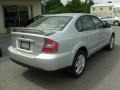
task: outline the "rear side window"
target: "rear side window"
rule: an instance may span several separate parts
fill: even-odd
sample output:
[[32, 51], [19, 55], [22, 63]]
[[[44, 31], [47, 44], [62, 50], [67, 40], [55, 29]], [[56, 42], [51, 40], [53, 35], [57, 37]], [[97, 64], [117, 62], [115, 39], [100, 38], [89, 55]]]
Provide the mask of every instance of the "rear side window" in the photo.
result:
[[103, 22], [101, 20], [94, 16], [90, 17], [92, 18], [94, 25], [96, 29], [100, 29], [103, 28]]
[[84, 31], [93, 30], [95, 29], [94, 26], [93, 22], [90, 17], [91, 16], [86, 16], [88, 15], [80, 17], [76, 24], [76, 28], [80, 31]]

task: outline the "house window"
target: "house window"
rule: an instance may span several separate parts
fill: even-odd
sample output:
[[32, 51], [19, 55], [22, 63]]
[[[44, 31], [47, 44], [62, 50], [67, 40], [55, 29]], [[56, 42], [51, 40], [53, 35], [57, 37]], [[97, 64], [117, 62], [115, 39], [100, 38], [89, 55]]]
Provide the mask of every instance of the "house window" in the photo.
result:
[[95, 8], [93, 8], [93, 11], [95, 11]]
[[109, 10], [112, 10], [112, 7], [109, 7]]
[[103, 8], [100, 8], [100, 10], [103, 10]]
[[29, 10], [28, 6], [5, 6], [3, 7], [4, 9], [4, 15], [5, 23], [5, 27], [13, 27], [26, 26], [27, 21], [29, 18]]

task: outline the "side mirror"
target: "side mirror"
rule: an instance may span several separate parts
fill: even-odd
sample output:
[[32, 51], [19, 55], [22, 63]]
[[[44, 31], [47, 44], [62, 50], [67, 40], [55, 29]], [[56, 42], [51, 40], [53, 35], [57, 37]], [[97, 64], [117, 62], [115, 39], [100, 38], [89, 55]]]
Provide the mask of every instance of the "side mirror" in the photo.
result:
[[111, 26], [109, 23], [105, 22], [104, 23], [103, 27], [106, 28], [110, 28]]

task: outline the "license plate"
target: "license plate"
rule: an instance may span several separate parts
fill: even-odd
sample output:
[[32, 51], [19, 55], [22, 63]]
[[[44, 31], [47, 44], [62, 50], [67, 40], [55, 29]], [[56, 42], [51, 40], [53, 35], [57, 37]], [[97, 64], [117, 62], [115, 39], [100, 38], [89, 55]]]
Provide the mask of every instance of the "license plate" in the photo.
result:
[[30, 50], [30, 42], [21, 41], [20, 46], [21, 49]]

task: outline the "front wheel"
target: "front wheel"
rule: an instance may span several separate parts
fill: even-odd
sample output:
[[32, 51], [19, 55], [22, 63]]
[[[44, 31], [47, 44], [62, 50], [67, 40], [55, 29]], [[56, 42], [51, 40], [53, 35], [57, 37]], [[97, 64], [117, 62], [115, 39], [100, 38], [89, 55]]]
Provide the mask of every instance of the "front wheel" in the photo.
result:
[[82, 75], [85, 69], [86, 63], [86, 53], [84, 51], [81, 51], [77, 52], [77, 53], [74, 59], [73, 64], [70, 68], [70, 72], [72, 76], [76, 78]]
[[119, 26], [120, 24], [120, 22], [118, 21], [114, 21], [113, 25], [115, 26]]
[[107, 46], [107, 50], [112, 50], [114, 48], [115, 44], [115, 37], [116, 36], [112, 35], [110, 41], [110, 42]]

